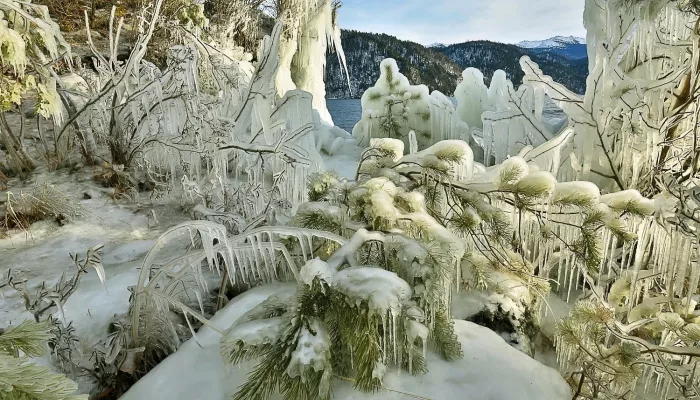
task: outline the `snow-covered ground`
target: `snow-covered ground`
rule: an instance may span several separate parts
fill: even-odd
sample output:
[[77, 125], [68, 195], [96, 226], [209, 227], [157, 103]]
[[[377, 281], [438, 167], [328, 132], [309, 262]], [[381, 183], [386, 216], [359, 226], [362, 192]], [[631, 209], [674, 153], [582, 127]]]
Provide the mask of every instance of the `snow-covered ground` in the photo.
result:
[[[371, 399], [403, 400], [408, 399], [518, 400], [550, 400], [567, 399], [571, 397], [570, 389], [556, 371], [539, 363], [505, 343], [502, 338], [488, 329], [465, 321], [455, 321], [456, 332], [462, 345], [464, 359], [447, 363], [434, 354], [428, 354], [429, 373], [413, 377], [405, 372], [389, 371], [384, 379], [384, 390], [374, 394], [366, 394], [354, 390], [351, 383], [336, 378], [333, 398], [342, 400]], [[229, 399], [243, 381], [254, 362], [237, 367], [226, 367], [219, 354], [220, 335], [206, 326], [197, 335], [197, 340], [192, 339], [185, 343], [177, 353], [168, 358], [132, 387], [121, 399], [126, 400], [159, 399], [180, 400], [204, 399], [213, 400]], [[245, 313], [270, 296], [285, 287], [280, 284], [262, 286], [246, 292], [232, 301], [212, 319], [212, 323], [223, 331]]]
[[362, 151], [361, 147], [348, 143], [347, 143], [341, 147], [334, 156], [329, 156], [325, 155], [323, 156], [326, 169], [337, 172], [339, 176], [350, 180], [354, 180], [358, 164]]

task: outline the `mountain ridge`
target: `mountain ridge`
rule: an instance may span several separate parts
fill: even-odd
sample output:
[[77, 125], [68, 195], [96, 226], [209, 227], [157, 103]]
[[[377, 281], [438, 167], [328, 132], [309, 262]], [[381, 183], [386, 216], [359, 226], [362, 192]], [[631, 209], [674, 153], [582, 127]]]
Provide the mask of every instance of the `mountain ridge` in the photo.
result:
[[584, 38], [572, 36], [555, 36], [550, 38], [542, 40], [531, 41], [527, 41], [527, 40], [516, 43], [518, 47], [531, 49], [532, 48], [547, 48], [564, 47], [568, 45], [572, 45], [579, 44], [586, 45], [586, 39]]
[[365, 90], [374, 85], [380, 76], [380, 62], [386, 58], [392, 58], [396, 60], [400, 70], [409, 80], [413, 85], [426, 84], [431, 90], [437, 90], [447, 95], [451, 95], [461, 75], [462, 69], [446, 56], [415, 42], [401, 40], [391, 35], [361, 32], [353, 30], [344, 30], [340, 33], [350, 75], [350, 91], [336, 57], [331, 56], [327, 63], [326, 80], [326, 86], [327, 98], [359, 98]]

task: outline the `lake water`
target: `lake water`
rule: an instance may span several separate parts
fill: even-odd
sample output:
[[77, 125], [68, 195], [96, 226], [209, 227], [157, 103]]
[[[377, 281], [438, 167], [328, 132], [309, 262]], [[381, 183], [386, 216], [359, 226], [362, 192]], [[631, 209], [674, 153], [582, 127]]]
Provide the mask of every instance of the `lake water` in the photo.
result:
[[[329, 99], [327, 102], [327, 107], [334, 121], [335, 125], [351, 133], [354, 126], [362, 118], [362, 112], [361, 101], [358, 99]], [[557, 107], [552, 101], [547, 98], [544, 105], [543, 115], [548, 121], [560, 120], [567, 117], [562, 110]], [[456, 107], [456, 98], [450, 98], [455, 105]]]
[[327, 107], [336, 126], [341, 128], [350, 133], [352, 133], [353, 128], [358, 121], [362, 118], [362, 112], [361, 101], [358, 99], [329, 99], [327, 102]]

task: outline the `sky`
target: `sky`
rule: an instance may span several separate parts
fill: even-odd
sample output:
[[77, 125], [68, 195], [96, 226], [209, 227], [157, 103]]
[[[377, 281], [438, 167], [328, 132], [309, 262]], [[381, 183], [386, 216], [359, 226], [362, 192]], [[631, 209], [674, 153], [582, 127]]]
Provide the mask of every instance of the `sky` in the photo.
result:
[[516, 43], [523, 40], [537, 40], [546, 39], [556, 35], [585, 37], [582, 19], [585, 0], [343, 0], [339, 18], [341, 28], [370, 32], [390, 34], [404, 40], [408, 40], [427, 45], [435, 43], [451, 44], [474, 40], [488, 40], [509, 43]]

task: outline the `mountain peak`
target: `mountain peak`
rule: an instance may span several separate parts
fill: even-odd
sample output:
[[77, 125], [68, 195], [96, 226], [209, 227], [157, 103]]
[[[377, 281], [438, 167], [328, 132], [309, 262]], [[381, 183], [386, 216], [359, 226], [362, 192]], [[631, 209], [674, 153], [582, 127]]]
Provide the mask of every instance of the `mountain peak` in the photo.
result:
[[430, 48], [443, 48], [447, 47], [447, 45], [443, 43], [433, 43], [425, 47]]
[[560, 48], [565, 47], [569, 45], [585, 45], [587, 41], [583, 38], [572, 36], [556, 36], [551, 38], [543, 40], [537, 41], [522, 41], [516, 44], [518, 47], [530, 49], [537, 48]]

